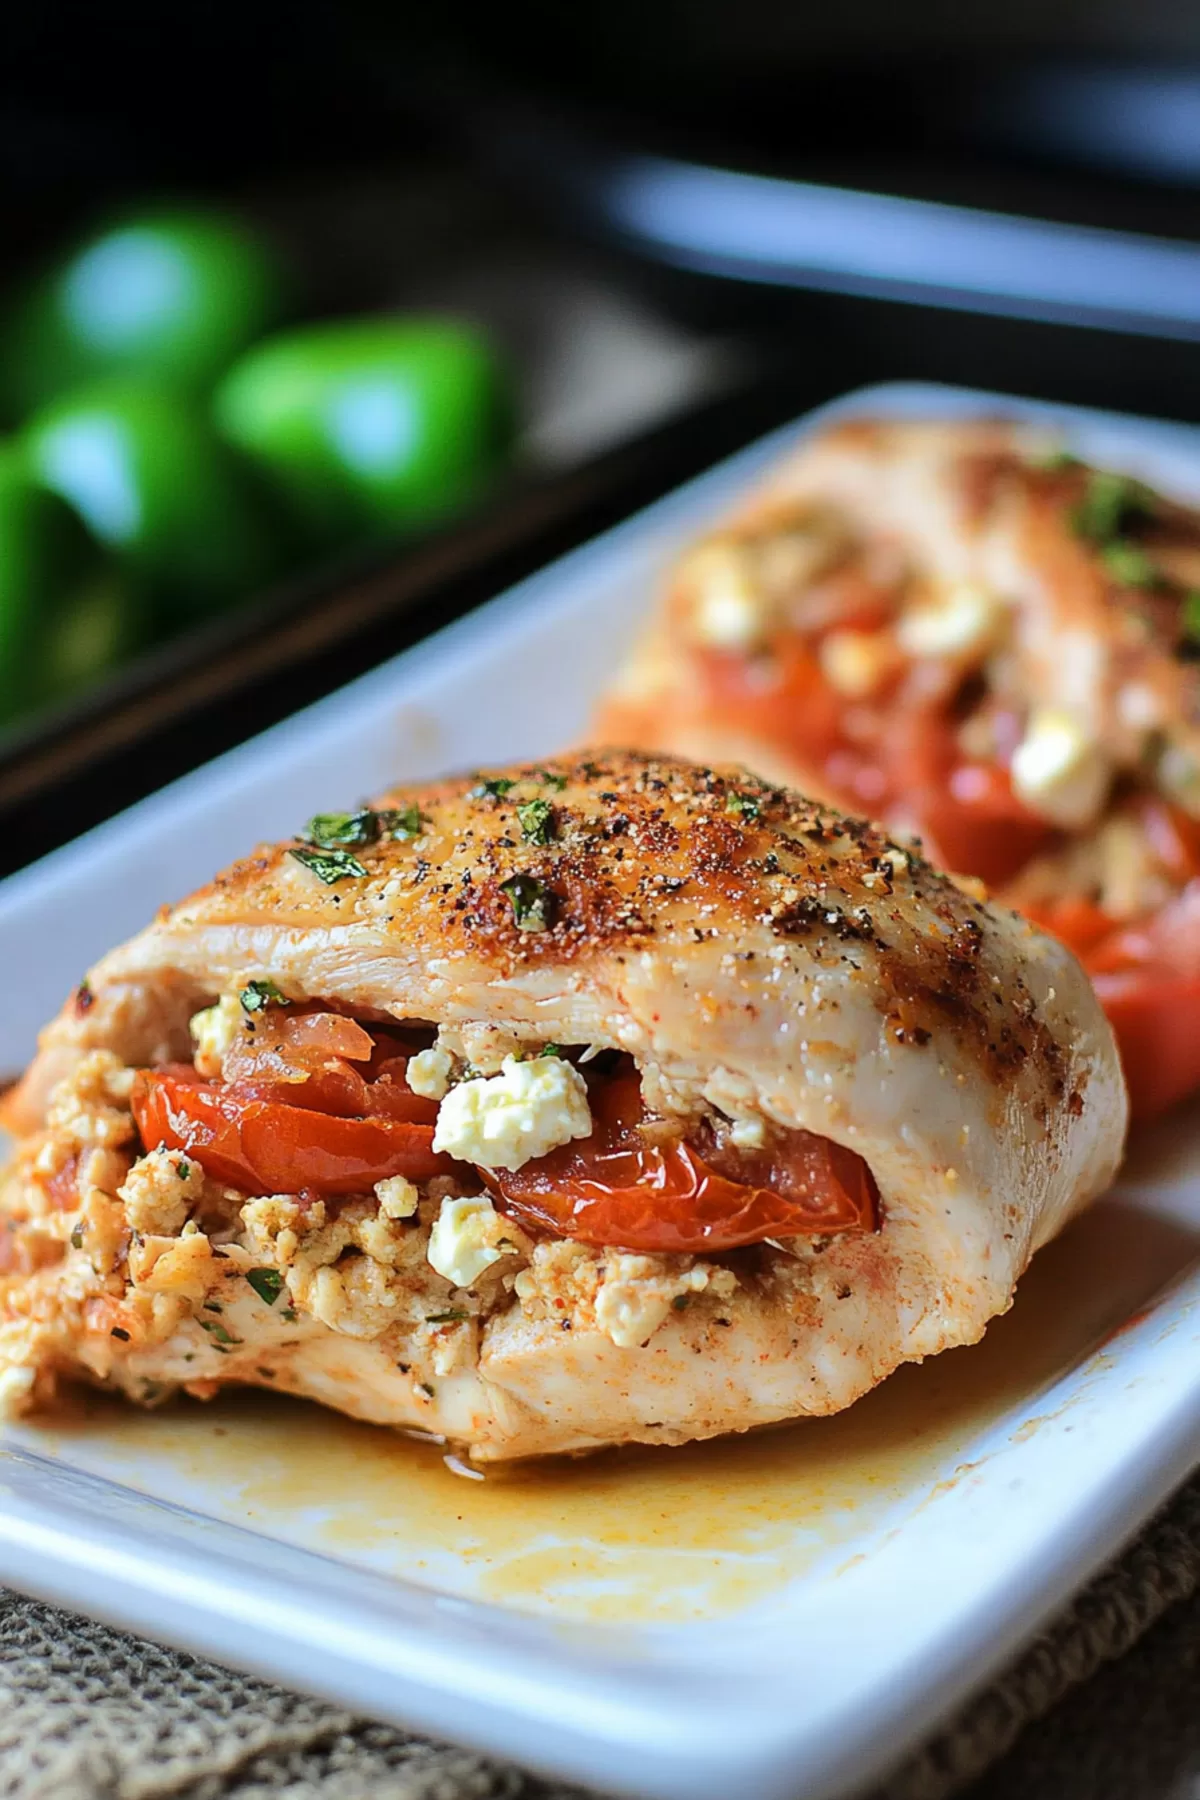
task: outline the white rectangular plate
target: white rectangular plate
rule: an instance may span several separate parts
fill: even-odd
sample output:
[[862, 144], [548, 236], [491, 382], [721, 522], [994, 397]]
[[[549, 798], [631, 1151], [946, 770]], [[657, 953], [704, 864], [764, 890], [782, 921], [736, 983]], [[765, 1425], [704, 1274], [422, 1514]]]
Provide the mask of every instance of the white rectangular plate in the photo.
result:
[[[0, 1580], [352, 1706], [607, 1788], [687, 1800], [832, 1794], [870, 1778], [982, 1682], [1141, 1521], [1200, 1456], [1200, 1138], [1177, 1120], [1140, 1146], [1119, 1188], [1038, 1258], [1011, 1313], [978, 1345], [903, 1371], [847, 1414], [730, 1444], [611, 1455], [538, 1472], [466, 1480], [443, 1467], [439, 1450], [266, 1396], [136, 1414], [97, 1398], [70, 1416], [7, 1431], [0, 1449]], [[288, 833], [313, 812], [351, 804], [397, 778], [545, 753], [582, 734], [593, 699], [621, 656], [664, 564], [797, 437], [799, 426], [777, 434], [419, 647], [0, 886], [0, 1070], [19, 1067], [41, 1023], [98, 954], [257, 840]], [[1200, 499], [1200, 432], [944, 389], [891, 386], [861, 392], [804, 422], [805, 431], [847, 414], [1012, 413], [1043, 419], [1082, 453]]]

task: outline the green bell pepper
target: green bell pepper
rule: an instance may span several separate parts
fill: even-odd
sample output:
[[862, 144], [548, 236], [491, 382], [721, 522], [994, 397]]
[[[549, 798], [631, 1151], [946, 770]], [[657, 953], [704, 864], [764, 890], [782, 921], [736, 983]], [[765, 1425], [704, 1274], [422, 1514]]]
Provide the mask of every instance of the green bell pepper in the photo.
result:
[[197, 211], [176, 211], [131, 218], [93, 237], [28, 290], [11, 311], [0, 335], [0, 390], [15, 419], [64, 390], [108, 374], [126, 372], [162, 377], [193, 390], [208, 388], [230, 361], [280, 316], [285, 283], [272, 255], [244, 224], [234, 218]]
[[0, 450], [0, 724], [5, 725], [96, 680], [142, 646], [147, 624], [140, 598], [63, 500], [37, 483], [16, 447], [6, 446]]
[[53, 400], [30, 420], [22, 437], [37, 477], [71, 504], [91, 529], [155, 595], [163, 629], [206, 615], [215, 606], [247, 595], [280, 570], [282, 546], [253, 469], [242, 468], [213, 432], [202, 410], [185, 396], [144, 382], [117, 378]]
[[218, 385], [213, 402], [217, 428], [271, 479], [314, 541], [339, 541], [435, 517], [462, 507], [493, 470], [511, 435], [508, 383], [493, 350], [479, 332], [466, 325], [436, 318], [374, 318], [317, 325], [268, 340], [248, 351]]

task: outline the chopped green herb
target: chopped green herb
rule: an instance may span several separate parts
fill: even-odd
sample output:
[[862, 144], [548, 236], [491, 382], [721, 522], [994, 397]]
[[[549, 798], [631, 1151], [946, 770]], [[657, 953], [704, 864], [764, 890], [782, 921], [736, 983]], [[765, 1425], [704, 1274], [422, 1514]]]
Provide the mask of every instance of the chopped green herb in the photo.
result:
[[439, 1324], [465, 1321], [470, 1317], [469, 1313], [462, 1309], [450, 1309], [436, 1314], [426, 1316], [426, 1322], [432, 1324]]
[[316, 815], [309, 820], [303, 835], [312, 843], [322, 848], [350, 848], [375, 842], [379, 834], [379, 816], [369, 808], [350, 813], [333, 813]]
[[1151, 557], [1139, 546], [1120, 540], [1116, 540], [1104, 546], [1101, 553], [1102, 560], [1109, 574], [1122, 585], [1138, 588], [1148, 588], [1154, 586], [1159, 578], [1159, 572]]
[[345, 851], [336, 849], [323, 850], [296, 848], [289, 849], [289, 854], [312, 872], [325, 884], [331, 885], [349, 877], [366, 877], [367, 871], [359, 860]]
[[469, 793], [468, 798], [482, 798], [503, 799], [516, 784], [512, 778], [483, 778]]
[[525, 840], [538, 845], [546, 845], [552, 841], [556, 833], [556, 825], [554, 809], [548, 801], [539, 798], [517, 805], [517, 814]]
[[283, 1320], [289, 1323], [295, 1323], [298, 1318], [298, 1314], [295, 1308], [288, 1306], [282, 1310], [280, 1315]]
[[186, 1180], [190, 1178], [192, 1171], [191, 1164], [185, 1159], [180, 1159], [175, 1164], [175, 1169], [176, 1173], [181, 1180]]
[[1029, 458], [1029, 466], [1040, 471], [1052, 473], [1060, 472], [1081, 466], [1079, 458], [1064, 449], [1055, 449]]
[[240, 1344], [242, 1340], [236, 1338], [230, 1334], [224, 1325], [216, 1321], [204, 1320], [198, 1320], [200, 1327], [210, 1334], [219, 1346], [228, 1346]]
[[83, 1231], [81, 1225], [76, 1225], [72, 1230], [70, 1236], [70, 1242], [73, 1248], [80, 1249], [83, 1247]]
[[284, 1288], [284, 1276], [276, 1269], [268, 1267], [256, 1267], [246, 1272], [246, 1279], [262, 1301], [272, 1307]]
[[1096, 543], [1106, 543], [1118, 538], [1129, 525], [1150, 515], [1153, 509], [1153, 496], [1139, 483], [1127, 477], [1107, 471], [1089, 472], [1083, 497], [1072, 514], [1072, 523], [1077, 534]]
[[562, 1047], [556, 1043], [547, 1043], [539, 1053], [539, 1058], [549, 1057], [562, 1058], [564, 1054]]
[[420, 809], [415, 803], [403, 809], [389, 809], [378, 815], [382, 829], [394, 839], [403, 840], [414, 838], [421, 835], [427, 822]]
[[517, 874], [500, 884], [500, 889], [510, 900], [517, 929], [523, 932], [539, 932], [550, 928], [554, 906], [553, 896], [542, 882], [527, 874]]
[[272, 1005], [287, 1006], [290, 1002], [270, 979], [256, 979], [248, 982], [239, 995], [242, 1010], [249, 1015], [255, 1015], [263, 1012]]
[[220, 1304], [214, 1301], [207, 1301], [203, 1303], [204, 1310], [220, 1313], [224, 1310]]
[[112, 1327], [110, 1333], [112, 1337], [124, 1342], [130, 1341], [130, 1333], [122, 1327]]
[[563, 791], [567, 785], [567, 776], [540, 768], [536, 772], [538, 780], [544, 785], [557, 792]]
[[760, 819], [762, 810], [760, 801], [757, 797], [743, 792], [732, 791], [727, 794], [725, 809], [728, 814], [739, 816], [748, 822], [755, 822]]
[[672, 1302], [673, 1308], [678, 1311], [684, 1311], [689, 1305], [691, 1296], [686, 1293], [681, 1293], [673, 1297]]

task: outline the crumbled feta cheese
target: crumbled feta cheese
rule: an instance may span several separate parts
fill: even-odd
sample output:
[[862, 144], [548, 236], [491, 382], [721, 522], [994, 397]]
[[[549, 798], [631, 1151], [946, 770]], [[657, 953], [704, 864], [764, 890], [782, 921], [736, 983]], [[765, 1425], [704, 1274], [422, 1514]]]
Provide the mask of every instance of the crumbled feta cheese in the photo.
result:
[[588, 1136], [593, 1128], [585, 1083], [573, 1065], [554, 1055], [519, 1062], [507, 1057], [498, 1076], [461, 1082], [441, 1101], [432, 1148], [487, 1169], [514, 1170], [573, 1139]]
[[507, 1222], [498, 1214], [487, 1196], [444, 1199], [430, 1236], [426, 1254], [430, 1266], [456, 1288], [470, 1288], [489, 1267], [505, 1255], [518, 1254], [518, 1247], [512, 1240]]
[[419, 1194], [417, 1187], [405, 1177], [400, 1175], [380, 1180], [373, 1188], [383, 1214], [388, 1218], [397, 1219], [410, 1218], [418, 1212]]
[[694, 595], [693, 633], [699, 642], [709, 648], [746, 652], [758, 648], [764, 640], [768, 610], [761, 595], [755, 590], [744, 552], [734, 543], [722, 542], [704, 545], [692, 554], [680, 572], [680, 580]]
[[605, 1275], [595, 1298], [595, 1317], [598, 1328], [619, 1348], [635, 1349], [644, 1346], [673, 1310], [685, 1307], [691, 1297], [708, 1289], [712, 1272], [709, 1265], [698, 1264], [680, 1274], [664, 1273], [661, 1257], [615, 1252], [608, 1256]]
[[821, 643], [819, 653], [820, 666], [827, 680], [839, 694], [851, 699], [864, 698], [875, 692], [898, 669], [901, 659], [891, 632], [845, 629], [830, 632]]
[[213, 1078], [221, 1076], [224, 1057], [242, 1031], [245, 1016], [236, 994], [225, 994], [216, 1004], [193, 1014], [189, 1026], [195, 1050], [194, 1060], [197, 1071], [205, 1077]]
[[917, 606], [902, 616], [897, 627], [901, 647], [913, 657], [970, 657], [984, 654], [994, 643], [1004, 619], [1005, 610], [1002, 602], [987, 590], [966, 582], [953, 585], [934, 602]]
[[178, 1234], [204, 1187], [204, 1171], [200, 1164], [182, 1152], [154, 1149], [135, 1162], [117, 1193], [125, 1206], [125, 1217], [131, 1229], [145, 1234], [171, 1236]]
[[764, 1146], [766, 1139], [765, 1122], [760, 1118], [747, 1117], [735, 1120], [729, 1134], [730, 1142], [736, 1147], [742, 1149], [759, 1149]]
[[1084, 826], [1094, 819], [1103, 805], [1112, 773], [1103, 752], [1070, 714], [1049, 707], [1033, 713], [1025, 736], [1013, 754], [1011, 772], [1014, 791], [1025, 804], [1055, 824], [1068, 829]]
[[434, 1047], [420, 1052], [409, 1060], [406, 1072], [409, 1087], [417, 1096], [440, 1101], [448, 1091], [453, 1067], [453, 1059], [445, 1050]]

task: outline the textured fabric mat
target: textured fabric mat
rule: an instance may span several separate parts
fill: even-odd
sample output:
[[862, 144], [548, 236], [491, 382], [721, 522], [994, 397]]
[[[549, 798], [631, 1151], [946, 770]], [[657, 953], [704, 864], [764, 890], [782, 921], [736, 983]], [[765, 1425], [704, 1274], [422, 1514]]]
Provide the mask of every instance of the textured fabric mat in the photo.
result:
[[[570, 1800], [581, 1792], [462, 1750], [423, 1740], [9, 1593], [0, 1595], [0, 1795], [7, 1800], [398, 1800]], [[1183, 1800], [1200, 1796], [1200, 1484], [1199, 1477], [1179, 1493], [1120, 1560], [1098, 1577], [995, 1685], [974, 1700], [928, 1747], [893, 1774], [871, 1800], [938, 1800], [970, 1790], [971, 1800]]]

